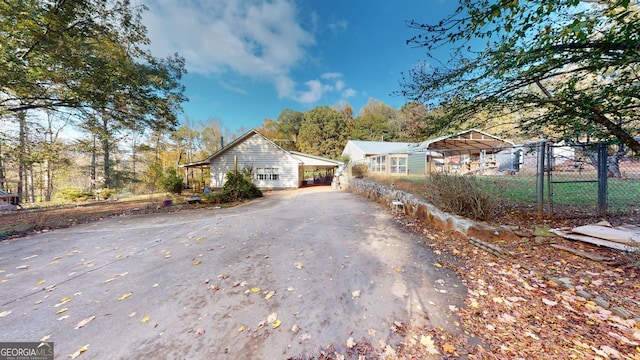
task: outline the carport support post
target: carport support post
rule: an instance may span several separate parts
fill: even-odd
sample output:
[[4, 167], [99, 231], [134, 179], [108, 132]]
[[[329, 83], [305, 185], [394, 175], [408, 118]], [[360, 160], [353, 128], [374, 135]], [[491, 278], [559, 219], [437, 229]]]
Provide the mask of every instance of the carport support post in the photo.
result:
[[608, 173], [607, 160], [607, 146], [603, 141], [598, 144], [598, 209], [598, 215], [604, 217], [606, 216], [607, 206], [607, 177]]

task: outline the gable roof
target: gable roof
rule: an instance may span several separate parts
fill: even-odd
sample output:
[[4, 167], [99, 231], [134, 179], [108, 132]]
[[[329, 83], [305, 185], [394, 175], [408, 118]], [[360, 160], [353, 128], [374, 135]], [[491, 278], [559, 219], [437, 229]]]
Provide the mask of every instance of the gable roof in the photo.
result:
[[342, 162], [322, 157], [284, 149], [255, 129], [252, 129], [234, 140], [230, 143], [210, 156], [203, 160], [179, 165], [181, 167], [191, 167], [208, 165], [215, 159], [221, 156], [226, 152], [249, 138], [253, 136], [258, 136], [269, 143], [283, 153], [291, 157], [301, 165], [310, 166], [338, 166], [343, 164]]
[[264, 135], [255, 129], [255, 128], [248, 131], [208, 157], [202, 160], [194, 162], [182, 164], [178, 165], [181, 167], [191, 167], [209, 165], [211, 161], [219, 157], [228, 151], [249, 138], [253, 136], [258, 136], [269, 143], [280, 151], [289, 156], [300, 163], [300, 160], [295, 157], [288, 151], [276, 144]]

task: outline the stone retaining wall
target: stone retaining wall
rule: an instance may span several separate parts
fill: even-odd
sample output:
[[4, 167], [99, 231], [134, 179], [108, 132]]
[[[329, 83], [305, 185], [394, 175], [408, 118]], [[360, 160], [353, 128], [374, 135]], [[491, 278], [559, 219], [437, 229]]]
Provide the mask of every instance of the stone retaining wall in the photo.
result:
[[344, 184], [348, 190], [369, 199], [390, 207], [393, 201], [399, 201], [403, 203], [405, 214], [425, 223], [443, 230], [453, 232], [468, 239], [472, 238], [483, 239], [489, 241], [498, 239], [507, 241], [521, 239], [511, 229], [502, 227], [494, 227], [484, 223], [476, 222], [466, 218], [444, 212], [433, 205], [428, 203], [419, 197], [399, 190], [389, 188], [383, 185], [363, 179], [350, 178]]

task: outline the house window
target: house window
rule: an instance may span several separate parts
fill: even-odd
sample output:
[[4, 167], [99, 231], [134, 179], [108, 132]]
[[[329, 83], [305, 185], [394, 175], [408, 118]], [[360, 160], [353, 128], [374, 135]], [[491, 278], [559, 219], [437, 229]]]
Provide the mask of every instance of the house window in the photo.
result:
[[278, 168], [256, 168], [255, 174], [255, 178], [258, 180], [265, 181], [278, 181], [279, 179], [279, 172]]
[[391, 156], [390, 159], [390, 173], [393, 174], [406, 174], [407, 172], [407, 158], [403, 157]]
[[386, 172], [386, 156], [377, 156], [372, 158], [371, 164], [370, 168], [371, 168], [373, 172]]

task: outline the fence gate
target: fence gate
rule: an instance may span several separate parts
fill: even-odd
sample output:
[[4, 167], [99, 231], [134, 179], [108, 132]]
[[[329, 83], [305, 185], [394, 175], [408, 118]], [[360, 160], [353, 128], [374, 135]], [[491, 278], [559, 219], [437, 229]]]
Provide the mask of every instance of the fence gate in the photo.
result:
[[606, 216], [607, 208], [607, 148], [605, 143], [585, 145], [559, 145], [544, 141], [538, 144], [538, 167], [536, 183], [537, 205], [538, 218], [543, 218], [546, 211], [547, 218], [552, 218], [556, 210], [553, 204], [562, 204], [563, 211], [570, 211], [574, 213], [595, 213], [599, 216]]

